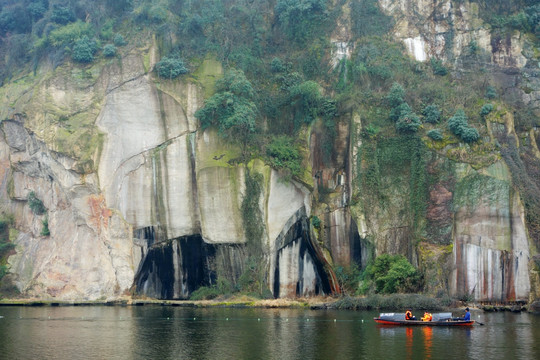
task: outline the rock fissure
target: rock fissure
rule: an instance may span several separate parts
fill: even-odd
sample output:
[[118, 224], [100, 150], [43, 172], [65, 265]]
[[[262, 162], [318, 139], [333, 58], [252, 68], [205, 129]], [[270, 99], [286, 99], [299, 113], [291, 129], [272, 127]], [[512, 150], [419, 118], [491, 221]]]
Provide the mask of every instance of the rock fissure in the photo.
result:
[[147, 74], [141, 74], [137, 76], [136, 76], [122, 82], [111, 88], [106, 90], [105, 95], [109, 95], [110, 94], [116, 90], [131, 82], [135, 81], [143, 77], [147, 76]]
[[[192, 131], [186, 131], [176, 136], [170, 138], [157, 145], [150, 148], [143, 149], [143, 150], [136, 154], [132, 155], [120, 162], [113, 175], [116, 176], [118, 172], [124, 167], [127, 162], [136, 158], [136, 157], [143, 156], [143, 158], [147, 158], [144, 155], [156, 150], [160, 150], [166, 147], [173, 141], [190, 134], [196, 134], [198, 130]], [[135, 172], [139, 168], [146, 163], [146, 159], [143, 164], [142, 162], [136, 169], [129, 170], [127, 174]]]

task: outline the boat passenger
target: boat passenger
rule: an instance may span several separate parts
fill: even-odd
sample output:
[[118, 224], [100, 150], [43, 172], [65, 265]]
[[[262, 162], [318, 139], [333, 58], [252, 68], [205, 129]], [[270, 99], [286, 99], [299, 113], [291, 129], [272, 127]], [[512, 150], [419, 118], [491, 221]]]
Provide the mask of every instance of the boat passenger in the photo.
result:
[[463, 318], [463, 320], [470, 321], [471, 319], [471, 315], [468, 307], [464, 310], [466, 310], [466, 312]]
[[422, 321], [432, 321], [432, 314], [430, 313], [425, 312], [424, 314], [424, 318], [423, 316]]
[[416, 317], [412, 315], [412, 314], [411, 310], [407, 310], [405, 314], [405, 319], [408, 320], [416, 320]]

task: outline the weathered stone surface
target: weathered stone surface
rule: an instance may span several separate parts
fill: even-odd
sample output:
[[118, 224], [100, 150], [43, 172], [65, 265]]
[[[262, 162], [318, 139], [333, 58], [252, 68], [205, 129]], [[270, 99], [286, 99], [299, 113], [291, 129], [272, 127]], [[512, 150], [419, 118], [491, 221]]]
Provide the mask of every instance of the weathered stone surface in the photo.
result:
[[518, 33], [504, 39], [500, 38], [491, 38], [491, 34], [480, 18], [478, 4], [467, 1], [457, 3], [446, 0], [435, 1], [423, 0], [380, 0], [379, 3], [384, 11], [395, 18], [397, 22], [394, 28], [395, 36], [402, 39], [410, 55], [419, 61], [426, 61], [433, 57], [450, 61], [467, 55], [470, 43], [474, 42], [479, 52], [491, 55], [489, 59], [494, 64], [498, 66], [524, 68], [527, 59], [521, 54], [523, 47], [523, 42]]
[[242, 245], [220, 244], [206, 244], [198, 234], [194, 236], [184, 237], [156, 244], [150, 248], [135, 279], [136, 293], [145, 296], [163, 299], [187, 299], [191, 293], [201, 286], [211, 286], [216, 284], [218, 271], [220, 276], [235, 285], [243, 270], [245, 255], [245, 250]]
[[8, 145], [16, 151], [22, 151], [26, 150], [26, 141], [29, 137], [27, 131], [20, 125], [13, 121], [5, 121], [3, 124], [3, 128], [5, 139]]
[[[86, 185], [82, 176], [76, 174], [56, 160], [59, 156], [52, 156], [45, 146], [24, 130], [21, 124], [11, 122], [9, 126], [22, 136], [21, 143], [38, 145], [41, 150], [37, 152], [19, 148], [16, 153], [16, 162], [8, 151], [3, 151], [1, 164], [14, 163], [13, 171], [4, 172], [2, 188], [4, 199], [16, 199], [7, 203], [8, 208], [3, 210], [14, 214], [19, 234], [15, 242], [17, 253], [9, 258], [11, 280], [24, 295], [42, 298], [53, 298], [67, 300], [88, 300], [118, 296], [129, 289], [133, 278], [132, 247], [127, 224], [121, 222], [116, 226], [117, 220], [96, 192], [97, 188], [91, 183]], [[36, 215], [30, 209], [25, 199], [32, 190], [48, 211], [43, 215]], [[48, 218], [49, 236], [41, 236], [43, 218]], [[12, 184], [9, 195], [6, 191], [10, 181]], [[64, 164], [71, 162], [61, 157]], [[109, 230], [112, 221], [115, 230]], [[8, 145], [1, 139], [5, 150]]]
[[290, 220], [286, 229], [278, 238], [276, 244], [278, 249], [276, 253], [275, 261], [271, 263], [271, 271], [270, 284], [273, 284], [273, 293], [275, 297], [290, 298], [312, 296], [322, 294], [326, 294], [330, 292], [329, 281], [320, 260], [318, 260], [310, 236], [307, 220], [304, 209], [300, 209]]
[[339, 208], [329, 213], [326, 221], [325, 232], [325, 238], [329, 243], [325, 245], [330, 251], [334, 265], [339, 266], [348, 267], [355, 264], [366, 265], [366, 261], [362, 261], [368, 254], [363, 254], [361, 240], [356, 226], [347, 208]]
[[511, 178], [508, 171], [501, 173], [506, 167], [499, 164], [494, 165], [490, 176], [470, 174], [464, 177], [457, 184], [458, 191], [455, 195], [454, 205], [456, 209], [454, 231], [454, 256], [456, 267], [452, 275], [451, 290], [456, 295], [473, 295], [476, 300], [506, 301], [527, 300], [530, 292], [530, 283], [528, 271], [529, 252], [522, 207], [518, 194], [512, 190], [509, 182], [492, 176], [502, 176], [507, 179]]

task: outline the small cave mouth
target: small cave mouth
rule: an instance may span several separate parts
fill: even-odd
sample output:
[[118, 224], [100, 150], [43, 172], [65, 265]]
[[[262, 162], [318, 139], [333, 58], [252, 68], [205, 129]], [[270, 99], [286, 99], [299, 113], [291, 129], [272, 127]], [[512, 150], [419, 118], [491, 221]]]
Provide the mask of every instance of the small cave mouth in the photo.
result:
[[[152, 227], [139, 229], [135, 237], [147, 246], [134, 280], [134, 294], [151, 298], [167, 300], [184, 300], [189, 298], [193, 292], [202, 287], [216, 286], [218, 276], [227, 279], [234, 286], [238, 286], [238, 282], [245, 269], [245, 262], [249, 255], [245, 244], [210, 244], [205, 242], [200, 234], [191, 235], [163, 241], [156, 241], [156, 234]], [[268, 274], [274, 274], [273, 282], [269, 284], [275, 298], [284, 297], [300, 297], [332, 294], [332, 289], [328, 266], [321, 251], [310, 237], [309, 219], [305, 215], [295, 222], [280, 241], [281, 245], [275, 254], [275, 264]]]
[[289, 230], [285, 236], [284, 241], [284, 245], [277, 251], [274, 272], [273, 293], [275, 298], [284, 297], [298, 297], [323, 295], [332, 293], [329, 277], [319, 253], [316, 249], [311, 238], [309, 230], [308, 219], [304, 217], [296, 222]]
[[214, 257], [216, 252], [215, 246], [205, 243], [200, 235], [191, 235], [156, 243], [149, 247], [146, 255], [142, 261], [134, 281], [136, 294], [159, 299], [187, 299], [193, 291], [202, 286], [210, 286], [216, 282], [216, 273], [210, 267], [209, 259]]

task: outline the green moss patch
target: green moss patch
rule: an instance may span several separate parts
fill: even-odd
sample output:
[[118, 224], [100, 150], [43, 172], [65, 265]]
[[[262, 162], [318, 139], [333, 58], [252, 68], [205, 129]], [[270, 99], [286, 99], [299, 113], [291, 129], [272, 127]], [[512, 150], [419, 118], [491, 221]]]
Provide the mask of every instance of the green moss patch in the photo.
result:
[[201, 84], [204, 90], [204, 94], [205, 98], [209, 98], [214, 94], [215, 90], [215, 82], [223, 76], [223, 70], [221, 62], [212, 57], [207, 57], [192, 75], [192, 76], [197, 82]]

